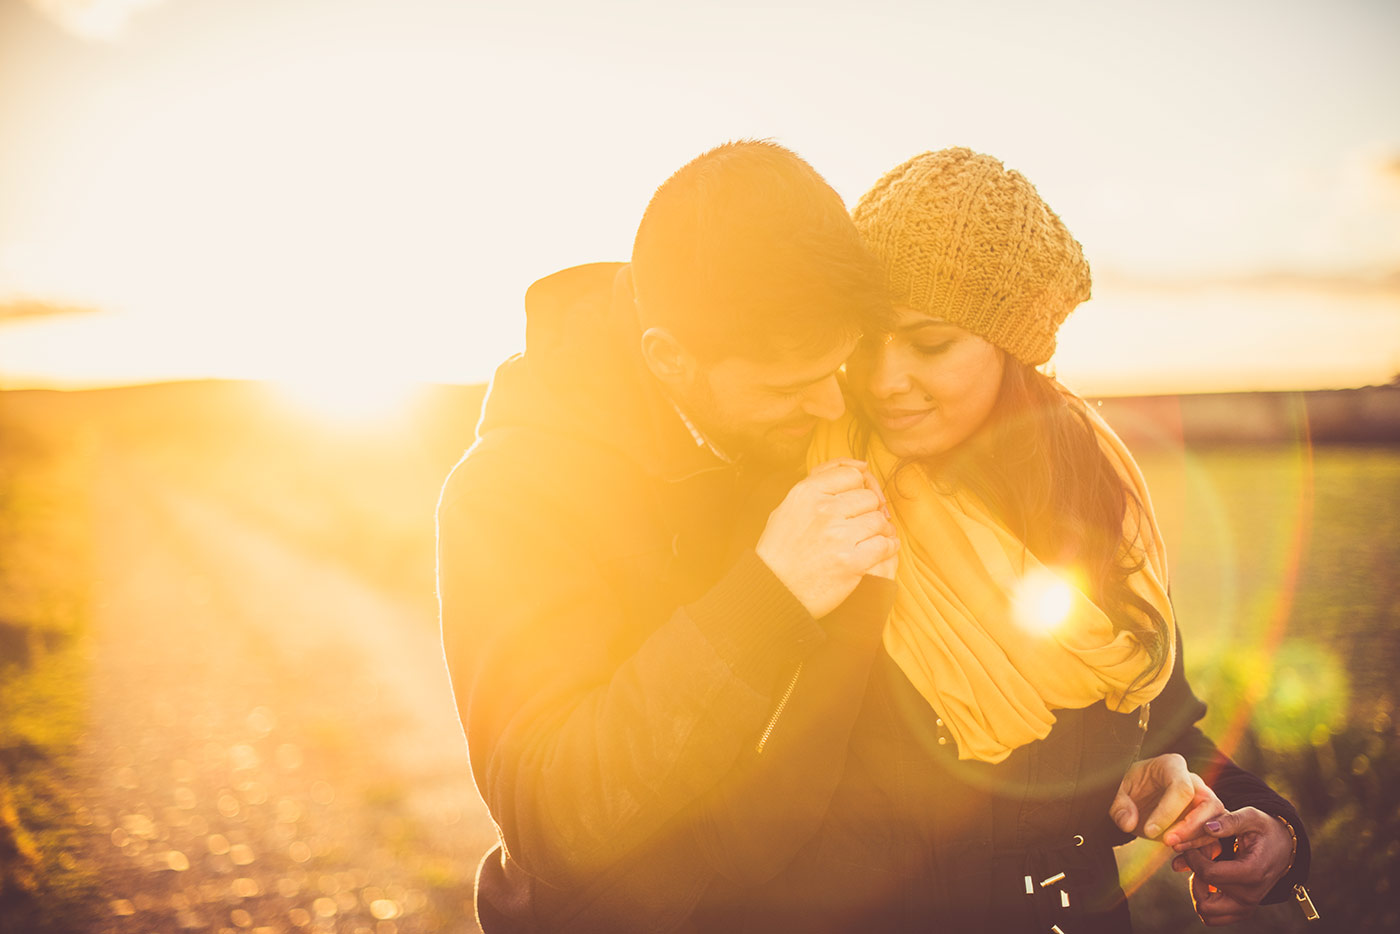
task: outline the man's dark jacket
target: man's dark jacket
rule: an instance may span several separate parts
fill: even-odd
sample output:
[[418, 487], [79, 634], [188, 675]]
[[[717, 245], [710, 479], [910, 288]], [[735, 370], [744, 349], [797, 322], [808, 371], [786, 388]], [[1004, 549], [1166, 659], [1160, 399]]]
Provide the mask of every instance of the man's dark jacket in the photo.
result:
[[[497, 370], [475, 442], [446, 483], [439, 510], [439, 577], [444, 645], [476, 781], [502, 840], [481, 865], [476, 897], [485, 932], [832, 931], [926, 929], [932, 920], [974, 924], [1008, 916], [1003, 900], [1020, 893], [1014, 917], [1032, 923], [1077, 918], [1077, 931], [1122, 929], [1127, 924], [1110, 847], [1127, 839], [1106, 821], [1113, 790], [1144, 739], [1136, 717], [1104, 710], [1062, 711], [1052, 734], [994, 767], [958, 762], [940, 722], [879, 647], [893, 584], [871, 577], [833, 614], [815, 621], [752, 551], [767, 513], [796, 478], [752, 475], [697, 442], [641, 361], [625, 265], [595, 263], [541, 279], [527, 294], [527, 351]], [[1148, 744], [1186, 754], [1194, 769], [1217, 773], [1215, 788], [1229, 808], [1253, 804], [1302, 826], [1291, 806], [1219, 755], [1192, 725], [1204, 713], [1177, 668], [1150, 719]], [[1073, 866], [1073, 915], [1062, 915], [1057, 887], [1025, 897], [1022, 874], [1044, 878]], [[1304, 835], [1296, 875], [1307, 870]]]

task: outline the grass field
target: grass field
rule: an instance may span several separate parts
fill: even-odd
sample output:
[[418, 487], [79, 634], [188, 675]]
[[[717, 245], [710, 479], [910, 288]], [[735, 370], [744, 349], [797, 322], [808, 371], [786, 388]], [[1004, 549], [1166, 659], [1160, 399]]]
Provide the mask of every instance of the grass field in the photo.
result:
[[[25, 904], [62, 931], [65, 904], [108, 919], [90, 930], [137, 931], [168, 919], [206, 918], [210, 930], [247, 923], [287, 931], [324, 909], [346, 931], [387, 903], [422, 906], [416, 914], [396, 915], [397, 932], [458, 928], [441, 920], [465, 912], [473, 853], [449, 852], [402, 807], [411, 782], [388, 769], [331, 808], [362, 799], [361, 813], [338, 812], [348, 837], [337, 847], [332, 895], [298, 882], [296, 864], [267, 877], [221, 875], [219, 854], [172, 874], [173, 855], [145, 876], [124, 874], [118, 898], [111, 868], [214, 844], [180, 843], [202, 819], [161, 805], [122, 776], [142, 765], [140, 750], [112, 751], [112, 762], [88, 763], [99, 777], [87, 784], [126, 803], [110, 807], [115, 829], [94, 836], [101, 809], [74, 800], [69, 760], [94, 715], [83, 686], [101, 675], [105, 659], [84, 653], [95, 593], [109, 594], [115, 582], [92, 571], [93, 539], [111, 541], [110, 508], [91, 521], [94, 483], [121, 500], [128, 476], [169, 497], [164, 508], [213, 510], [222, 528], [254, 535], [401, 608], [402, 640], [433, 639], [433, 516], [438, 484], [469, 441], [481, 389], [442, 390], [392, 426], [326, 428], [255, 385], [191, 384], [93, 393], [0, 395], [0, 835], [0, 906]], [[1174, 599], [1193, 685], [1210, 706], [1207, 728], [1246, 766], [1261, 771], [1299, 806], [1314, 839], [1313, 895], [1333, 930], [1392, 930], [1400, 921], [1400, 780], [1393, 673], [1400, 664], [1400, 449], [1291, 446], [1160, 448], [1139, 452], [1171, 552]], [[338, 721], [327, 699], [345, 695], [353, 658], [338, 668], [302, 658], [294, 646], [281, 656], [254, 655], [262, 679], [198, 693], [204, 736], [226, 707], [236, 731], [276, 710], [306, 762], [344, 763], [362, 754], [355, 730]], [[213, 837], [235, 841], [261, 807], [309, 813], [322, 806], [306, 781], [279, 798], [271, 773], [254, 781], [237, 763], [264, 740], [230, 739], [208, 778], [211, 801], [242, 800], [240, 818], [209, 814], [206, 824], [235, 821]], [[140, 585], [180, 613], [201, 614], [217, 625], [220, 600], [245, 599], [260, 613], [288, 612], [303, 577], [275, 585], [219, 580], [220, 567], [202, 567], [176, 582], [157, 578]], [[1183, 930], [1196, 925], [1181, 878], [1160, 872], [1133, 897], [1135, 914], [1143, 931]], [[386, 883], [392, 855], [356, 864], [356, 852], [399, 853], [409, 840], [422, 866]], [[1262, 915], [1248, 930], [1302, 930], [1288, 906]], [[480, 811], [461, 817], [459, 837], [484, 841]], [[138, 855], [130, 839], [123, 826], [149, 829]], [[206, 735], [185, 764], [213, 755]], [[153, 888], [134, 897], [129, 887], [148, 877]], [[273, 814], [266, 833], [290, 832]], [[471, 794], [465, 775], [457, 775], [458, 792]], [[278, 762], [281, 745], [261, 755]]]
[[[1396, 673], [1400, 660], [1400, 450], [1382, 447], [1218, 447], [1189, 452], [1148, 452], [1141, 459], [1166, 527], [1173, 563], [1173, 599], [1185, 640], [1189, 675], [1196, 691], [1210, 706], [1205, 728], [1245, 766], [1259, 772], [1297, 805], [1310, 829], [1314, 848], [1311, 891], [1331, 930], [1388, 931], [1400, 924], [1400, 893], [1392, 881], [1400, 870], [1400, 748], [1396, 745]], [[1256, 925], [1259, 931], [1303, 928], [1291, 911]], [[1142, 895], [1184, 928], [1191, 920], [1150, 890]]]
[[91, 539], [89, 494], [92, 462], [92, 437], [83, 432], [69, 433], [6, 409], [0, 396], [0, 916], [19, 926], [37, 920], [41, 904], [45, 918], [58, 925], [75, 924], [73, 908], [94, 896], [98, 882], [75, 859], [71, 850], [75, 828], [69, 819], [75, 805], [71, 762], [86, 721], [86, 626], [90, 611]]

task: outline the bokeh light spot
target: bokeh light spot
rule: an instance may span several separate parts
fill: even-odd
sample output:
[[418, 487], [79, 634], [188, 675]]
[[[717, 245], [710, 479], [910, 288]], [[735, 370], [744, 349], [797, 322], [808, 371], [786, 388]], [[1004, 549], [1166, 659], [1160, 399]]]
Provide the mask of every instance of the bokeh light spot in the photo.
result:
[[398, 917], [400, 913], [399, 905], [395, 901], [388, 899], [377, 899], [370, 903], [370, 912], [376, 919], [383, 920], [389, 920]]

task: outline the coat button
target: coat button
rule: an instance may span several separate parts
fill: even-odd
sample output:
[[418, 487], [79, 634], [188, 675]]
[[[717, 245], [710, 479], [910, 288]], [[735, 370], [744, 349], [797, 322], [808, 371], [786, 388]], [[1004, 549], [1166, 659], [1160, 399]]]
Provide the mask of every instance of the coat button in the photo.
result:
[[939, 736], [937, 741], [940, 746], [946, 745], [948, 741], [946, 736]]

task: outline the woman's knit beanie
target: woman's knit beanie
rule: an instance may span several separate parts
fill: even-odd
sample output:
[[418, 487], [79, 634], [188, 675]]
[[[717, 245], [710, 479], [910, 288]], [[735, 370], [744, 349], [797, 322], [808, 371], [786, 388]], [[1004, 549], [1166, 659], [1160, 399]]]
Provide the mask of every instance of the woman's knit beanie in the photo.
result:
[[1090, 297], [1091, 274], [1081, 247], [1027, 179], [991, 157], [960, 147], [919, 154], [886, 174], [860, 200], [852, 214], [856, 226], [884, 268], [893, 303], [924, 312], [975, 333], [1032, 366], [1046, 362], [1054, 352], [1057, 329], [1073, 308]]

